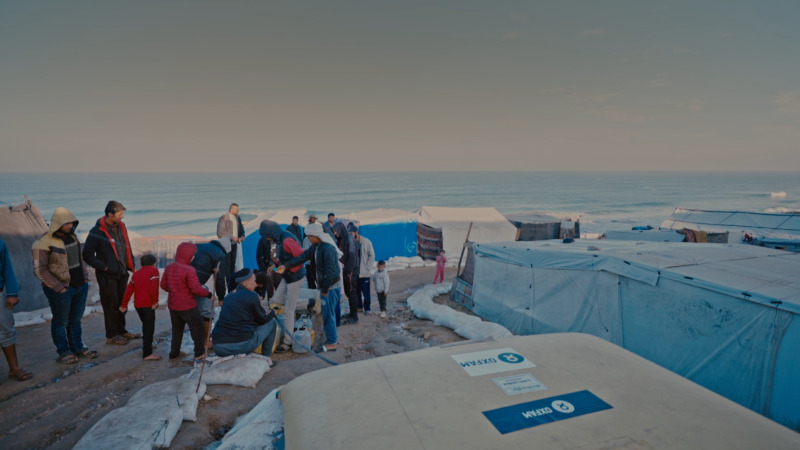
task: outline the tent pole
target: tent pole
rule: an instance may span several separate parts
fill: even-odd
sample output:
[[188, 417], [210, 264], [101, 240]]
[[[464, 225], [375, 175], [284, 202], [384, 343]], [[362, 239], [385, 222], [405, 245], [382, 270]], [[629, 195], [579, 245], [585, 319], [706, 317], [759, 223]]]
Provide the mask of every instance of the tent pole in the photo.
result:
[[464, 252], [468, 242], [469, 242], [469, 238], [473, 224], [473, 222], [470, 222], [470, 223], [464, 244], [463, 243], [462, 248], [457, 268], [456, 277], [457, 279], [460, 275], [461, 269], [461, 264], [464, 256]]

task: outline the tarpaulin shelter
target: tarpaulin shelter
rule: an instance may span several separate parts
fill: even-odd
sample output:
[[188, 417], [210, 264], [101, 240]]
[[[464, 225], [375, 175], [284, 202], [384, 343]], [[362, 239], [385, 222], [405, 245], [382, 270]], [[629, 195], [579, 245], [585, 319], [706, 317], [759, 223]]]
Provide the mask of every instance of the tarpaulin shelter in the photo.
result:
[[[436, 253], [431, 254], [427, 249], [439, 245], [439, 249], [444, 249], [449, 260], [458, 259], [469, 230], [469, 241], [474, 242], [488, 243], [515, 240], [517, 228], [493, 207], [480, 207], [462, 208], [423, 206], [414, 211], [418, 224], [418, 255], [426, 259], [435, 259]], [[437, 229], [441, 234], [441, 240], [436, 241]], [[420, 254], [424, 243], [426, 252]]]
[[282, 388], [279, 395], [284, 408], [285, 449], [517, 449], [797, 449], [800, 443], [798, 434], [619, 347], [587, 334], [562, 333], [451, 344], [325, 368], [297, 377]]
[[353, 221], [359, 225], [359, 233], [371, 240], [375, 253], [375, 260], [387, 260], [392, 257], [397, 256], [413, 257], [417, 255], [417, 217], [412, 213], [405, 210], [380, 208], [347, 214], [342, 220], [344, 222]]
[[31, 249], [34, 242], [48, 230], [48, 226], [40, 210], [27, 197], [24, 202], [18, 205], [4, 206], [0, 207], [0, 238], [6, 243], [20, 287], [20, 304], [15, 308], [15, 312], [30, 311], [48, 307], [49, 303], [43, 292], [40, 281], [34, 275]]
[[[676, 208], [674, 212], [660, 224], [660, 229], [669, 230], [678, 230], [687, 229], [708, 232], [724, 233], [729, 232], [729, 243], [748, 243], [794, 251], [800, 251], [800, 212], [788, 213], [767, 213], [736, 211], [718, 211]], [[741, 236], [734, 239], [734, 235]]]
[[547, 213], [536, 212], [521, 213], [509, 214], [505, 216], [517, 229], [516, 241], [529, 241], [579, 237], [580, 230], [577, 218], [573, 221], [571, 217], [567, 218], [559, 218]]
[[800, 425], [800, 390], [796, 387], [800, 374], [800, 297], [800, 254], [750, 245], [648, 242], [595, 240], [564, 243], [560, 241], [517, 242], [475, 245], [475, 270], [472, 297], [473, 311], [482, 317], [501, 324], [516, 334], [584, 332], [606, 339], [793, 429]]

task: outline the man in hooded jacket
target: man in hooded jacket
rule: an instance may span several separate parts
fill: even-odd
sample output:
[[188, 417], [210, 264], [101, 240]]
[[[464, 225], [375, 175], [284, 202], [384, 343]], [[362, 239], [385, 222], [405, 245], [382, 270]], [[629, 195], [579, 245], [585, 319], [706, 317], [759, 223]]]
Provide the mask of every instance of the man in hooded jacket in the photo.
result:
[[44, 293], [48, 300], [52, 314], [51, 327], [51, 335], [58, 354], [58, 363], [73, 364], [78, 362], [78, 357], [96, 358], [97, 352], [88, 349], [83, 343], [81, 321], [84, 313], [89, 286], [87, 269], [82, 259], [80, 242], [74, 232], [79, 222], [69, 210], [59, 206], [54, 211], [48, 231], [33, 244], [32, 249], [34, 275], [41, 281]]
[[119, 311], [127, 285], [129, 276], [128, 272], [134, 270], [134, 261], [129, 238], [125, 225], [122, 221], [126, 208], [120, 203], [112, 200], [108, 202], [105, 211], [105, 216], [98, 219], [95, 225], [90, 231], [86, 240], [82, 253], [84, 261], [95, 269], [97, 282], [99, 287], [101, 304], [104, 316], [106, 339], [106, 344], [126, 345], [129, 339], [141, 338], [140, 334], [129, 333], [126, 329], [125, 313]]
[[[191, 262], [191, 266], [195, 268], [199, 283], [205, 285], [213, 274], [215, 276], [215, 290], [220, 303], [225, 299], [225, 281], [229, 274], [227, 273], [229, 268], [226, 262], [226, 257], [232, 247], [229, 237], [222, 237], [217, 240], [213, 240], [207, 243], [197, 244], [197, 250]], [[211, 348], [211, 343], [209, 339], [212, 321], [214, 316], [213, 298], [197, 296], [198, 307], [204, 322], [206, 348]]]
[[[297, 265], [286, 267], [281, 274], [282, 278], [275, 292], [273, 301], [278, 304], [284, 304], [284, 324], [287, 331], [282, 342], [275, 351], [278, 353], [287, 351], [291, 347], [296, 307], [303, 281], [306, 275], [305, 265], [301, 263]], [[301, 244], [293, 233], [281, 229], [279, 224], [273, 221], [263, 220], [260, 226], [260, 233], [276, 246], [276, 254], [279, 264], [301, 255], [304, 251]]]

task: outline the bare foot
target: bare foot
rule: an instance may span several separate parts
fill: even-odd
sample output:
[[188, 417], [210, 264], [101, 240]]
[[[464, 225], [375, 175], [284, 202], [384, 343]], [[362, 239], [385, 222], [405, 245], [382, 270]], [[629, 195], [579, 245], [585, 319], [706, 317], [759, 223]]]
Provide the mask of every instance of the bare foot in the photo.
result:
[[162, 358], [162, 357], [158, 355], [154, 354], [151, 354], [146, 357], [142, 359], [150, 361], [161, 360]]

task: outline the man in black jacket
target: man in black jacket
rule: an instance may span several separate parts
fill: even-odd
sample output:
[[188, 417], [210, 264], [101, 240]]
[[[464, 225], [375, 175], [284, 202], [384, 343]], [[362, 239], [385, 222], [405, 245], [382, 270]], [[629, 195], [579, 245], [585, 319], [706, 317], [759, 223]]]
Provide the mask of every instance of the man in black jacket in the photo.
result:
[[82, 255], [85, 262], [95, 269], [97, 282], [99, 287], [101, 305], [103, 309], [107, 344], [126, 345], [129, 339], [141, 338], [140, 334], [129, 333], [126, 329], [125, 313], [119, 311], [126, 288], [129, 276], [128, 272], [134, 271], [134, 261], [130, 243], [125, 225], [122, 221], [126, 209], [121, 203], [112, 200], [108, 202], [105, 211], [105, 216], [97, 220], [96, 224], [90, 231], [84, 245]]
[[278, 267], [279, 272], [287, 267], [292, 267], [314, 258], [317, 270], [317, 283], [319, 287], [322, 309], [323, 327], [326, 343], [320, 347], [319, 351], [325, 352], [336, 351], [338, 339], [336, 327], [336, 313], [338, 309], [341, 295], [340, 270], [339, 259], [341, 254], [332, 237], [323, 231], [321, 224], [317, 223], [310, 223], [305, 227], [305, 232], [312, 246], [299, 256], [285, 262], [283, 266]]
[[[226, 261], [226, 257], [231, 248], [231, 243], [228, 237], [224, 237], [205, 243], [197, 244], [197, 250], [190, 264], [194, 267], [199, 282], [205, 286], [212, 274], [215, 275], [215, 290], [220, 303], [225, 299], [225, 281], [229, 275]], [[198, 308], [204, 321], [205, 333], [205, 348], [211, 348], [210, 335], [210, 327], [214, 314], [213, 298], [203, 297], [196, 297]]]

